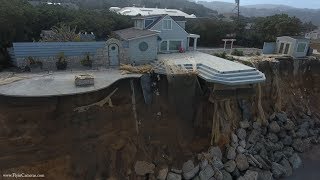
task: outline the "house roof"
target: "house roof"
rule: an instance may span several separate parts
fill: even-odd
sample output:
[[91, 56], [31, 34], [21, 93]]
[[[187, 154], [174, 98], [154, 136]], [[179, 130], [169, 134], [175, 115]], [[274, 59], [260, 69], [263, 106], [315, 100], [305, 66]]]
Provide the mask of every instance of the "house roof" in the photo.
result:
[[113, 32], [121, 38], [121, 39], [128, 40], [136, 39], [141, 38], [148, 36], [149, 36], [157, 35], [158, 33], [159, 32], [148, 30], [144, 30], [133, 28], [126, 28], [128, 29], [117, 30], [119, 31], [115, 31]]
[[298, 40], [310, 40], [308, 39], [303, 36], [281, 36], [277, 38], [286, 37], [287, 37]]
[[[141, 15], [139, 16], [157, 15], [166, 14], [170, 16], [182, 16], [186, 18], [195, 18], [197, 17], [193, 14], [190, 15], [186, 13], [176, 9], [165, 9], [153, 8], [135, 7], [125, 7], [118, 10], [116, 10], [117, 13], [124, 15], [132, 16], [136, 16]], [[110, 7], [110, 10], [115, 11], [115, 7], [112, 7], [112, 10]]]

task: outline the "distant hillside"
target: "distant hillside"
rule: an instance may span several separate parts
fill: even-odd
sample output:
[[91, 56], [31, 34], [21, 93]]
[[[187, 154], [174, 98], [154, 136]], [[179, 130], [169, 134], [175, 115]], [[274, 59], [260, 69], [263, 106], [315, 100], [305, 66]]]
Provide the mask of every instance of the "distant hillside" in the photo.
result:
[[[215, 11], [200, 4], [186, 0], [51, 0], [51, 2], [54, 2], [59, 3], [57, 2], [66, 3], [72, 3], [82, 8], [95, 9], [106, 9], [112, 6], [122, 7], [131, 6], [141, 6], [156, 8], [154, 7], [163, 8], [169, 8], [178, 9], [183, 11], [189, 14], [194, 14], [199, 17], [215, 16], [217, 15], [217, 11]], [[31, 0], [34, 2], [40, 1], [43, 2], [48, 2], [48, 0]]]
[[[301, 9], [283, 5], [263, 4], [259, 5], [242, 6], [240, 12], [241, 10], [241, 15], [249, 17], [262, 17], [274, 15], [283, 13], [300, 18], [303, 22], [307, 22], [312, 21], [315, 25], [320, 26], [320, 8], [319, 10], [309, 9]], [[220, 13], [232, 13], [235, 8], [235, 4], [231, 3], [215, 1], [211, 2], [203, 1], [198, 1], [198, 3], [204, 5], [204, 6], [217, 11]]]

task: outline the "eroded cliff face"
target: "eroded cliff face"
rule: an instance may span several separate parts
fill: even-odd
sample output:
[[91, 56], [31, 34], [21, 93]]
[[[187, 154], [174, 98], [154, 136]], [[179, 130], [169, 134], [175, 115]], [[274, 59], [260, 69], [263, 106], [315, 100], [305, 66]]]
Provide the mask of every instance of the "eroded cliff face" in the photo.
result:
[[[155, 177], [152, 173], [144, 176], [137, 176], [134, 168], [136, 161], [145, 161], [155, 164], [154, 172], [156, 176], [158, 171], [164, 167], [170, 167], [179, 168], [187, 160], [194, 157], [198, 153], [204, 151], [214, 142], [224, 150], [225, 146], [230, 140], [230, 134], [239, 126], [239, 122], [245, 119], [251, 122], [267, 120], [273, 112], [285, 111], [290, 119], [297, 120], [304, 115], [319, 118], [320, 110], [320, 61], [312, 60], [296, 62], [287, 60], [276, 63], [267, 61], [259, 62], [255, 64], [258, 69], [266, 74], [267, 81], [257, 88], [257, 94], [252, 97], [209, 102], [209, 91], [205, 83], [197, 80], [193, 77], [160, 77], [160, 81], [155, 77], [156, 84], [152, 89], [152, 104], [146, 105], [139, 80], [134, 80], [137, 120], [135, 117], [132, 102], [132, 90], [130, 86], [130, 80], [123, 80], [116, 83], [107, 89], [92, 93], [74, 96], [43, 98], [21, 98], [1, 97], [0, 102], [1, 141], [0, 148], [0, 167], [3, 173], [24, 173], [45, 174], [47, 179], [142, 179]], [[83, 112], [74, 111], [75, 108], [97, 102], [106, 97], [117, 88], [119, 88], [111, 98], [113, 104], [107, 103], [103, 106], [94, 106]], [[262, 110], [258, 108], [260, 103]], [[217, 141], [212, 141], [213, 137]]]

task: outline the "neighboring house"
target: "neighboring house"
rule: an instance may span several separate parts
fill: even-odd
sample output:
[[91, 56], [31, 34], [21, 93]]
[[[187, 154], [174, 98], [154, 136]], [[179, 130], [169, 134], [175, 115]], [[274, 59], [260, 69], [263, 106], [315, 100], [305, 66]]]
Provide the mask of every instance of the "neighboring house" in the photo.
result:
[[159, 15], [166, 14], [172, 17], [179, 16], [181, 16], [187, 18], [195, 18], [197, 17], [193, 14], [190, 15], [179, 10], [175, 9], [166, 9], [154, 8], [136, 7], [126, 7], [122, 8], [116, 7], [112, 7], [108, 10], [115, 12], [116, 12], [122, 15], [133, 16], [142, 16]]
[[134, 29], [138, 32], [138, 30], [143, 31], [150, 32], [157, 32], [158, 37], [156, 42], [157, 52], [160, 53], [165, 53], [186, 51], [190, 50], [189, 45], [191, 38], [193, 41], [193, 50], [196, 50], [197, 46], [197, 40], [201, 36], [193, 34], [190, 34], [185, 31], [185, 25], [186, 21], [184, 17], [171, 17], [168, 15], [154, 15], [152, 16], [141, 16], [133, 18], [134, 20], [134, 28], [128, 28], [130, 29], [125, 30], [115, 31], [116, 34], [120, 36], [120, 38], [125, 39], [121, 37], [126, 35], [124, 33], [132, 33], [132, 29]]
[[283, 37], [278, 37], [276, 42], [276, 46], [275, 51], [276, 49], [276, 54], [281, 54], [291, 56], [295, 58], [307, 57], [305, 56], [307, 56], [310, 45], [310, 40], [303, 37], [295, 36], [290, 37], [288, 36], [281, 36]]
[[319, 40], [320, 38], [320, 29], [316, 30], [315, 30], [311, 32], [305, 34], [305, 38], [313, 40]]

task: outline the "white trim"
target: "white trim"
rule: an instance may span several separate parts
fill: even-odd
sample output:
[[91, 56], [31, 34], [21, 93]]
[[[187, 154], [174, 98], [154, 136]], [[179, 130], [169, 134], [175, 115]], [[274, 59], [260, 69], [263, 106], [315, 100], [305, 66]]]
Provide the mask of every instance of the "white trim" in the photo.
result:
[[147, 35], [133, 38], [127, 39], [126, 40], [128, 41], [138, 39], [149, 37], [157, 35], [160, 35], [158, 34], [149, 34], [151, 35]]
[[[277, 54], [288, 55], [290, 55], [292, 53], [291, 50], [292, 46], [292, 42], [283, 41], [279, 41], [279, 46], [277, 50]], [[289, 47], [288, 52], [289, 53], [285, 54], [285, 49], [287, 44], [289, 44]], [[284, 43], [283, 51], [282, 52], [278, 52], [280, 51], [281, 44]]]
[[[172, 24], [173, 19], [162, 19], [162, 30], [170, 30], [174, 29], [172, 28], [173, 24], [173, 22]], [[164, 21], [169, 21], [170, 23], [170, 28], [167, 29], [165, 28], [164, 27], [165, 24]]]
[[[151, 27], [148, 29], [150, 30], [154, 28], [157, 24], [161, 22], [161, 24], [163, 20], [167, 17], [169, 17], [173, 22], [174, 23], [182, 30], [187, 34], [185, 35], [189, 35], [189, 33], [183, 28], [175, 21], [168, 15], [165, 16], [161, 18], [163, 19], [160, 20]], [[160, 25], [162, 26], [162, 24]], [[160, 28], [162, 29], [162, 27]]]

